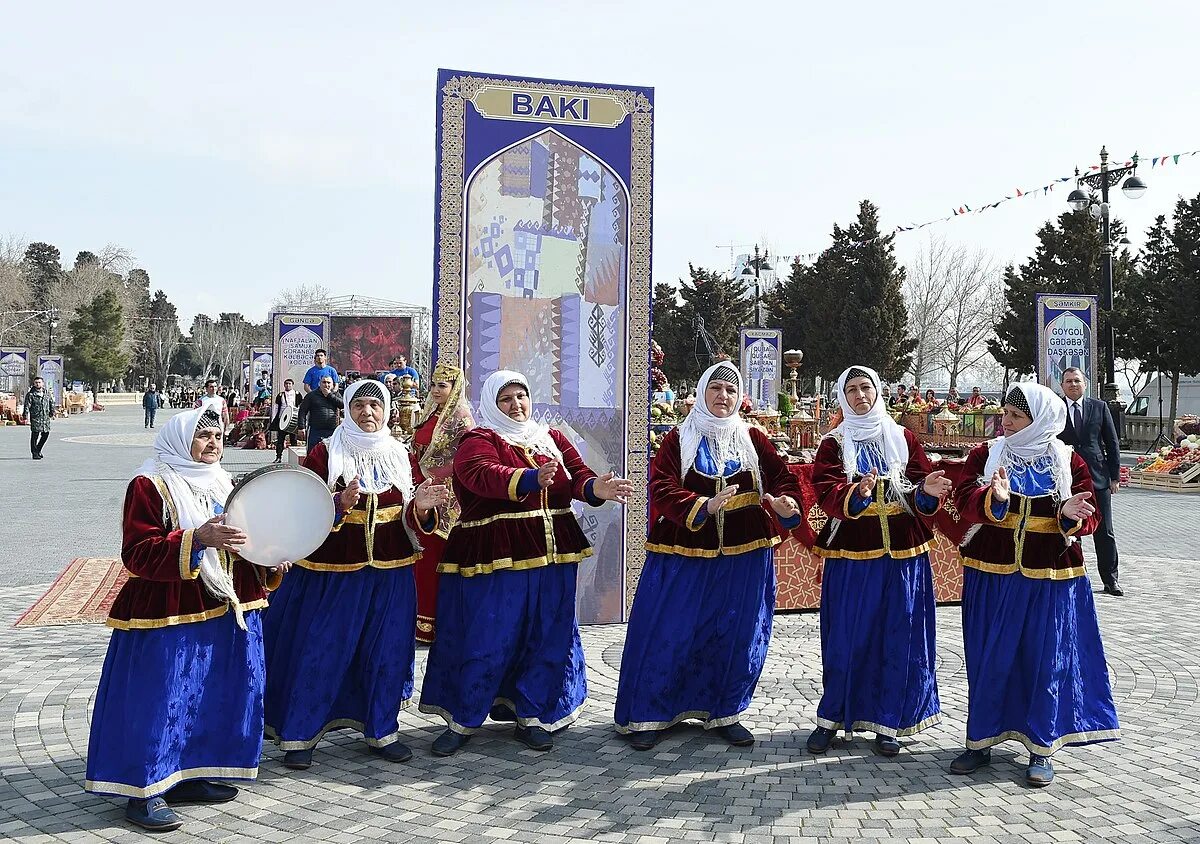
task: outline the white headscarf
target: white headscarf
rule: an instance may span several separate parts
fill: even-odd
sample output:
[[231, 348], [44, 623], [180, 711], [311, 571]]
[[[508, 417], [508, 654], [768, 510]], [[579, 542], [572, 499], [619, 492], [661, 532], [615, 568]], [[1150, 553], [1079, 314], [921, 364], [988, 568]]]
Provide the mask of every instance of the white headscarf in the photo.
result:
[[1057, 438], [1066, 425], [1065, 402], [1050, 388], [1035, 383], [1024, 382], [1011, 388], [1005, 402], [1017, 390], [1023, 396], [1032, 421], [1027, 427], [1010, 436], [1003, 436], [988, 442], [989, 454], [980, 483], [989, 483], [994, 472], [1002, 466], [1010, 476], [1034, 469], [1049, 468], [1055, 481], [1056, 493], [1060, 501], [1064, 501], [1072, 496], [1071, 448]]
[[[388, 425], [390, 417], [390, 392], [381, 382], [371, 379], [355, 381], [344, 393], [342, 422], [325, 443], [328, 454], [328, 468], [327, 483], [330, 489], [334, 489], [339, 478], [347, 484], [357, 477], [364, 492], [382, 493], [392, 486], [402, 492], [406, 501], [412, 499], [414, 487], [408, 450], [402, 443], [392, 437]], [[372, 396], [382, 401], [383, 415], [379, 430], [372, 432], [364, 432], [352, 418], [351, 406], [355, 396], [367, 385], [374, 385], [379, 395]]]
[[[217, 416], [216, 429], [224, 428], [220, 419], [221, 403], [216, 398], [203, 401], [201, 407], [173, 415], [158, 433], [154, 445], [155, 454], [143, 463], [135, 475], [163, 479], [172, 500], [179, 520], [178, 529], [197, 529], [214, 516], [214, 505], [219, 503], [223, 507], [232, 488], [232, 477], [219, 463], [209, 464], [194, 461], [191, 449], [202, 416], [210, 409]], [[232, 577], [222, 566], [216, 548], [205, 548], [201, 557], [199, 577], [211, 594], [226, 600], [233, 606], [237, 623], [242, 629], [246, 629], [242, 610], [235, 589]]]
[[[912, 490], [914, 485], [904, 475], [909, 461], [909, 449], [903, 428], [894, 421], [887, 409], [882, 396], [879, 376], [872, 368], [856, 365], [845, 370], [837, 381], [837, 396], [844, 420], [827, 435], [840, 438], [844, 472], [849, 481], [858, 473], [858, 457], [860, 449], [876, 452], [887, 466], [888, 494], [891, 499], [906, 503], [903, 495]], [[858, 415], [850, 405], [845, 394], [846, 383], [853, 373], [855, 377], [867, 376], [875, 386], [876, 399], [866, 414]]]
[[752, 473], [759, 488], [762, 488], [758, 454], [750, 437], [749, 426], [736, 410], [728, 417], [716, 417], [708, 407], [706, 397], [707, 387], [718, 369], [724, 370], [722, 380], [733, 378], [737, 389], [737, 400], [740, 404], [743, 388], [741, 374], [733, 364], [723, 360], [711, 366], [701, 375], [696, 387], [697, 399], [694, 405], [678, 428], [680, 441], [681, 475], [685, 476], [694, 465], [701, 441], [707, 439], [712, 458], [721, 472], [728, 461], [738, 461], [742, 468]]
[[534, 420], [532, 416], [524, 421], [514, 420], [498, 408], [497, 401], [500, 393], [505, 387], [515, 384], [523, 385], [529, 394], [528, 380], [520, 373], [509, 370], [500, 370], [488, 376], [483, 385], [480, 398], [480, 414], [482, 426], [490, 429], [510, 444], [558, 461], [563, 472], [570, 478], [562, 452], [551, 436], [549, 427]]

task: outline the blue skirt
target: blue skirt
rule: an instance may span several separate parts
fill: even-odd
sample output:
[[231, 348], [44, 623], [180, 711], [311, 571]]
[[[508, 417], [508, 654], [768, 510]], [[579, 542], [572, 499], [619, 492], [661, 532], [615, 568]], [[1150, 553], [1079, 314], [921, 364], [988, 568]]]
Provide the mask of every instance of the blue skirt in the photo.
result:
[[870, 731], [894, 737], [914, 734], [940, 721], [940, 705], [936, 679], [935, 622], [936, 606], [930, 563], [926, 553], [907, 559], [894, 559], [887, 555], [863, 561], [831, 557], [824, 560], [820, 612], [823, 677], [823, 693], [817, 709], [817, 725], [835, 730]]
[[969, 694], [966, 746], [970, 749], [984, 749], [1008, 740], [1020, 741], [1032, 754], [1049, 755], [1064, 747], [1118, 739], [1119, 729], [1090, 583], [1086, 575], [1063, 581], [1029, 578], [1019, 574], [1001, 575], [965, 568], [962, 609], [964, 641]]
[[701, 720], [706, 730], [735, 723], [749, 706], [763, 667], [771, 635], [776, 590], [772, 548], [701, 559], [651, 552], [640, 577], [626, 633], [614, 717], [617, 730], [622, 733], [665, 729], [685, 719]]
[[575, 613], [577, 565], [557, 564], [520, 571], [509, 570], [469, 577], [443, 575], [439, 578], [437, 636], [430, 652], [421, 693], [420, 711], [442, 717], [453, 731], [468, 735], [481, 726], [494, 705], [510, 710], [522, 727], [537, 726], [555, 732], [577, 719], [587, 695], [586, 670]]
[[197, 779], [254, 780], [262, 750], [264, 671], [262, 629], [258, 611], [245, 612], [246, 631], [239, 630], [232, 612], [204, 621], [155, 628], [113, 631], [100, 678], [92, 718], [84, 789], [92, 793], [137, 798], [157, 797], [182, 781]]
[[274, 594], [264, 620], [267, 679], [265, 699], [266, 734], [286, 751], [313, 748], [329, 729], [351, 728], [362, 733], [368, 745], [381, 748], [399, 740], [398, 714], [412, 696], [415, 661], [416, 590], [412, 566], [388, 569], [365, 568], [350, 572], [323, 572], [294, 567]]

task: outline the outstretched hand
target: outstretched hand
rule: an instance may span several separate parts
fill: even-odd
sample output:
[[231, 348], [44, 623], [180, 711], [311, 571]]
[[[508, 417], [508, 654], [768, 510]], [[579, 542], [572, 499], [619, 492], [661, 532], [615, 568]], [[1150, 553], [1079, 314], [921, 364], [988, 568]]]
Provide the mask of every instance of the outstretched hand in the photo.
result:
[[1096, 512], [1096, 508], [1087, 500], [1092, 497], [1092, 493], [1085, 491], [1072, 496], [1063, 503], [1061, 510], [1062, 514], [1074, 521], [1083, 521]]
[[599, 499], [616, 501], [621, 504], [627, 504], [629, 496], [633, 494], [633, 485], [632, 481], [617, 476], [611, 471], [593, 480], [592, 493]]
[[940, 469], [932, 472], [927, 475], [923, 484], [923, 488], [926, 494], [940, 499], [945, 497], [949, 493], [953, 486], [953, 482], [946, 475], [945, 471]]
[[779, 518], [784, 519], [790, 518], [799, 514], [799, 508], [795, 500], [790, 496], [785, 495], [777, 497], [765, 492], [762, 496], [763, 502], [770, 506]]
[[448, 504], [450, 495], [449, 488], [443, 483], [435, 483], [433, 479], [425, 479], [416, 489], [414, 495], [414, 505], [419, 514], [427, 514], [429, 510]]
[[247, 536], [241, 529], [224, 525], [225, 514], [220, 514], [210, 519], [194, 531], [194, 536], [196, 541], [207, 547], [230, 552], [237, 552], [247, 540]]

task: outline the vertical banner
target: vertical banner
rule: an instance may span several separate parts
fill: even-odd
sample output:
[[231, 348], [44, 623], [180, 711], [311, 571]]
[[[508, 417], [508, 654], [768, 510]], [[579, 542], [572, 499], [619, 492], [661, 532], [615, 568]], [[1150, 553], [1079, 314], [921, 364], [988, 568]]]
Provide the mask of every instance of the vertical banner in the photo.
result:
[[267, 385], [272, 385], [273, 359], [273, 349], [268, 346], [249, 346], [250, 358], [250, 380], [251, 392], [254, 392], [257, 381], [261, 379]]
[[241, 370], [242, 376], [242, 380], [239, 387], [240, 393], [244, 395], [249, 392], [250, 383], [251, 364], [250, 360], [243, 360]]
[[63, 402], [63, 357], [59, 355], [51, 355], [39, 354], [38, 359], [38, 373], [44, 380], [46, 388], [50, 391], [53, 396], [56, 407], [61, 407]]
[[632, 479], [636, 492], [628, 507], [576, 508], [577, 516], [596, 553], [580, 565], [578, 597], [579, 620], [591, 623], [623, 621], [645, 558], [648, 434], [653, 115], [653, 89], [440, 70], [438, 76], [435, 235], [435, 354], [439, 360], [458, 363], [465, 369], [470, 400], [478, 406], [482, 382], [494, 371], [507, 368], [523, 372], [530, 382], [535, 418], [562, 431], [597, 472], [613, 471]]
[[318, 348], [328, 348], [330, 336], [330, 319], [328, 315], [303, 314], [299, 315], [275, 314], [272, 320], [274, 393], [281, 392], [284, 379], [292, 378], [297, 390], [302, 390], [303, 377], [313, 364], [313, 357]]
[[740, 332], [740, 368], [744, 384], [756, 410], [774, 410], [776, 406], [776, 394], [781, 382], [782, 348], [782, 332], [777, 329], [743, 328]]
[[29, 369], [28, 348], [24, 347], [1, 347], [0, 352], [0, 381], [6, 390], [10, 392], [23, 394], [28, 388]]
[[1037, 382], [1059, 391], [1063, 369], [1076, 367], [1082, 370], [1087, 378], [1089, 395], [1099, 396], [1100, 390], [1097, 375], [1097, 297], [1090, 295], [1067, 295], [1038, 293], [1036, 297], [1037, 327]]

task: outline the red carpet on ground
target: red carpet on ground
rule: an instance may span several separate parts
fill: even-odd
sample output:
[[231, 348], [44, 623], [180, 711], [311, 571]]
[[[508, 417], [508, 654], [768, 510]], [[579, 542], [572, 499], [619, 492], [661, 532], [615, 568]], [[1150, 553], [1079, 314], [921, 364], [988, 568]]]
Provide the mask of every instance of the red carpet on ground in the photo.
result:
[[103, 623], [120, 589], [127, 579], [127, 572], [119, 559], [86, 557], [73, 559], [41, 598], [16, 620], [14, 627], [48, 626], [79, 623]]

